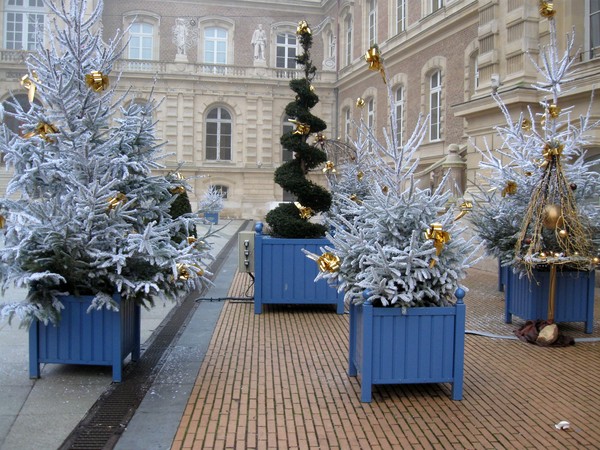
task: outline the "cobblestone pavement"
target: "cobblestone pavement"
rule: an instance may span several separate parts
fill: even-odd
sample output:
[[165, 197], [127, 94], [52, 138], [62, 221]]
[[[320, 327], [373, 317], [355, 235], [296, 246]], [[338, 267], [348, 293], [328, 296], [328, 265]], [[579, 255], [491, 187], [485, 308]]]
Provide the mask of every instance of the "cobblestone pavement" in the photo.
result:
[[[450, 385], [441, 384], [375, 386], [371, 403], [360, 403], [360, 380], [347, 376], [348, 355], [348, 315], [338, 315], [329, 307], [315, 308], [267, 305], [261, 315], [254, 315], [252, 302], [232, 301], [225, 305], [171, 449], [229, 448], [250, 449], [329, 449], [446, 448], [475, 449], [600, 449], [600, 382], [600, 342], [579, 342], [568, 348], [543, 348], [512, 339], [483, 337], [482, 332], [510, 338], [522, 321], [515, 317], [512, 325], [503, 323], [503, 293], [498, 292], [496, 273], [472, 269], [464, 284], [470, 289], [465, 300], [467, 307], [467, 329], [474, 332], [466, 335], [464, 400], [456, 402], [450, 399]], [[584, 335], [583, 324], [560, 324], [561, 332], [577, 337], [600, 338], [600, 322], [596, 321], [593, 335]], [[248, 293], [249, 277], [238, 273], [231, 287], [230, 296], [241, 297]], [[557, 430], [554, 425], [563, 420], [570, 422], [569, 430]], [[595, 317], [600, 317], [597, 288]]]

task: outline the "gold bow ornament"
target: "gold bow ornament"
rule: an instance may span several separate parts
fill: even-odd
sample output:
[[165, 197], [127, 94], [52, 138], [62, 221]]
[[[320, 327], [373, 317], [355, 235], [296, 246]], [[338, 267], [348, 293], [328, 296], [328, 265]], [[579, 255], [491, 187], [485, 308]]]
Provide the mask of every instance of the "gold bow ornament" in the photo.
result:
[[459, 207], [460, 211], [458, 214], [454, 219], [454, 221], [456, 221], [460, 219], [466, 215], [466, 214], [472, 210], [473, 206], [472, 202], [468, 201], [462, 202]]
[[322, 147], [325, 143], [326, 139], [326, 135], [320, 132], [318, 132], [315, 137], [315, 144], [320, 144]]
[[306, 135], [310, 134], [310, 126], [293, 119], [289, 119], [289, 122], [294, 123], [296, 127], [292, 134], [297, 135]]
[[303, 206], [298, 202], [294, 202], [294, 205], [298, 208], [300, 217], [303, 219], [308, 219], [313, 216], [314, 212], [312, 208]]
[[328, 161], [325, 163], [325, 167], [323, 169], [323, 173], [336, 173], [335, 165], [332, 161]]
[[322, 255], [316, 259], [320, 272], [327, 272], [331, 273], [336, 272], [340, 269], [340, 259], [337, 255], [327, 252]]
[[[433, 245], [436, 250], [436, 254], [438, 257], [441, 253], [445, 244], [450, 242], [450, 234], [443, 230], [443, 225], [440, 223], [432, 223], [429, 229], [425, 231], [425, 238], [428, 239], [433, 240]], [[434, 267], [436, 262], [433, 258], [430, 263], [430, 268]]]
[[25, 134], [24, 137], [28, 139], [35, 136], [39, 136], [43, 139], [48, 143], [52, 143], [55, 141], [49, 135], [58, 133], [58, 129], [54, 126], [45, 122], [40, 122], [35, 128], [34, 130]]
[[118, 206], [124, 204], [127, 200], [126, 195], [120, 192], [113, 197], [109, 198], [108, 203], [108, 209], [111, 210], [115, 209]]
[[539, 11], [542, 16], [549, 19], [553, 18], [556, 12], [554, 8], [553, 2], [550, 2], [542, 0], [540, 3]]
[[516, 194], [518, 186], [516, 182], [511, 180], [509, 180], [504, 188], [501, 193], [502, 197], [506, 197], [506, 195], [512, 195]]
[[564, 144], [554, 141], [552, 141], [545, 144], [542, 154], [543, 154], [544, 160], [541, 165], [541, 167], [546, 167], [550, 161], [554, 159], [559, 160], [562, 155], [564, 148]]
[[33, 70], [31, 77], [27, 74], [22, 77], [20, 82], [23, 88], [28, 89], [28, 99], [30, 103], [34, 103], [33, 102], [35, 98], [35, 93], [37, 88], [36, 84], [39, 80], [37, 73]]
[[383, 63], [383, 59], [382, 59], [377, 45], [373, 45], [365, 54], [365, 59], [368, 64], [368, 69], [374, 71], [378, 71], [381, 73], [384, 83], [386, 83], [385, 73]]
[[109, 82], [108, 76], [104, 75], [101, 71], [92, 71], [91, 73], [86, 75], [85, 79], [88, 86], [96, 92], [104, 91], [108, 86]]
[[311, 30], [308, 24], [305, 20], [301, 20], [303, 21], [300, 21], [297, 27], [296, 34], [298, 35], [302, 35], [306, 34], [310, 35], [311, 34]]

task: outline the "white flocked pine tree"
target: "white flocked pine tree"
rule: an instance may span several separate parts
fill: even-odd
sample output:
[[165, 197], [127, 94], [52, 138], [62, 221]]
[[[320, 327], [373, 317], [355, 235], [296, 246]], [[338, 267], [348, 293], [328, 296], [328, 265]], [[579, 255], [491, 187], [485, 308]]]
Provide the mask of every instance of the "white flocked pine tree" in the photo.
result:
[[474, 194], [475, 206], [470, 217], [489, 254], [498, 258], [502, 265], [512, 267], [522, 273], [528, 273], [531, 268], [557, 265], [590, 271], [597, 265], [600, 247], [600, 174], [596, 161], [587, 159], [585, 148], [589, 141], [591, 131], [598, 128], [600, 123], [593, 118], [594, 99], [592, 94], [587, 112], [576, 118], [572, 107], [566, 104], [571, 84], [577, 75], [572, 68], [580, 58], [574, 50], [574, 33], [567, 35], [564, 53], [559, 51], [555, 19], [556, 10], [551, 2], [540, 2], [541, 19], [548, 19], [549, 43], [539, 49], [539, 60], [531, 59], [539, 74], [540, 81], [532, 86], [543, 95], [539, 107], [529, 107], [515, 118], [499, 93], [492, 94], [507, 124], [496, 128], [502, 140], [501, 149], [491, 149], [487, 143], [477, 148], [483, 157], [478, 183], [481, 188]]
[[[151, 172], [162, 167], [159, 161], [165, 155], [155, 135], [154, 111], [157, 105], [152, 96], [145, 102], [133, 101], [128, 92], [117, 93], [118, 78], [110, 75], [123, 47], [121, 36], [106, 44], [101, 38], [102, 0], [90, 12], [86, 0], [46, 4], [51, 11], [51, 24], [45, 28], [46, 40], [37, 42], [36, 50], [27, 59], [28, 72], [22, 83], [29, 90], [31, 105], [26, 110], [13, 98], [11, 102], [21, 126], [19, 135], [2, 125], [0, 147], [7, 165], [14, 173], [0, 206], [0, 212], [6, 221], [5, 246], [0, 253], [2, 289], [13, 286], [29, 288], [26, 301], [1, 304], [1, 316], [10, 320], [16, 317], [26, 326], [34, 318], [45, 322], [59, 323], [62, 294], [94, 295], [93, 308], [115, 307], [111, 295], [119, 293], [125, 300], [151, 306], [156, 298], [175, 300], [179, 294], [208, 282], [206, 266], [211, 259], [210, 248], [206, 241], [210, 233], [193, 239], [194, 220], [191, 213], [174, 219], [169, 215], [170, 205], [188, 184], [177, 173], [162, 177]], [[182, 233], [190, 239], [172, 239]]]
[[[446, 184], [447, 178], [435, 191], [419, 188], [414, 176], [418, 163], [417, 152], [426, 132], [427, 120], [420, 117], [413, 133], [404, 145], [397, 142], [395, 108], [390, 106], [390, 127], [382, 129], [383, 143], [378, 140], [376, 130], [369, 128], [363, 120], [356, 124], [356, 140], [352, 142], [356, 155], [348, 159], [336, 172], [345, 172], [351, 176], [360, 176], [361, 184], [346, 180], [333, 185], [334, 203], [327, 222], [332, 231], [327, 236], [332, 245], [322, 248], [320, 255], [307, 252], [307, 256], [318, 263], [320, 270], [317, 279], [326, 279], [344, 293], [346, 302], [359, 303], [368, 300], [375, 305], [400, 307], [433, 306], [444, 306], [452, 303], [460, 281], [466, 276], [466, 271], [476, 260], [477, 247], [472, 239], [466, 241], [461, 235], [464, 230], [451, 203], [451, 191]], [[385, 76], [382, 59], [375, 46], [366, 56], [378, 60], [377, 65], [367, 61]], [[393, 104], [393, 95], [390, 86], [386, 83], [389, 105]], [[348, 192], [351, 185], [360, 188], [362, 192]], [[351, 166], [360, 163], [360, 168]]]

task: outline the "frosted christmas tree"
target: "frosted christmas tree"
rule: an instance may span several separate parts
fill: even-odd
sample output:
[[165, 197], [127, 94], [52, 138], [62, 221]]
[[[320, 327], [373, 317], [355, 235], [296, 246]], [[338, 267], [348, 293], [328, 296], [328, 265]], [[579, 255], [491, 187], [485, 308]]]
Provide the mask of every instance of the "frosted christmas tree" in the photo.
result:
[[[6, 221], [5, 246], [0, 253], [2, 288], [12, 285], [29, 288], [26, 302], [1, 305], [2, 318], [18, 317], [25, 325], [35, 318], [43, 322], [59, 322], [62, 295], [94, 295], [93, 308], [114, 307], [112, 294], [120, 294], [124, 300], [150, 306], [156, 298], [176, 299], [178, 294], [207, 282], [206, 265], [211, 258], [205, 237], [193, 238], [194, 220], [192, 215], [184, 214], [173, 220], [168, 211], [179, 194], [185, 191], [186, 183], [177, 172], [168, 176], [153, 175], [152, 171], [161, 168], [162, 146], [156, 141], [153, 114], [157, 104], [152, 100], [139, 102], [117, 93], [111, 70], [122, 49], [119, 37], [107, 45], [100, 36], [101, 0], [88, 17], [87, 1], [72, 1], [69, 8], [47, 2], [53, 22], [49, 28], [48, 48], [40, 41], [27, 61], [28, 72], [23, 78], [23, 86], [29, 90], [31, 105], [25, 110], [13, 99], [15, 115], [22, 125], [20, 134], [13, 133], [3, 125], [0, 137], [0, 149], [14, 174], [0, 207], [0, 212]], [[182, 233], [190, 239], [173, 239]]]
[[[422, 306], [443, 306], [452, 303], [460, 281], [466, 274], [466, 270], [474, 261], [475, 246], [472, 240], [467, 241], [460, 236], [464, 228], [455, 220], [456, 214], [449, 202], [452, 193], [441, 184], [435, 191], [418, 188], [414, 175], [419, 162], [415, 155], [425, 135], [427, 120], [420, 118], [414, 132], [403, 146], [397, 140], [395, 107], [390, 109], [390, 127], [383, 129], [384, 141], [380, 142], [375, 131], [371, 129], [361, 120], [357, 127], [357, 139], [353, 142], [356, 153], [354, 161], [360, 164], [360, 169], [346, 168], [348, 175], [360, 178], [359, 184], [348, 181], [334, 191], [334, 206], [329, 217], [329, 225], [333, 231], [326, 234], [332, 245], [322, 249], [322, 254], [307, 253], [321, 268], [317, 279], [325, 278], [344, 292], [346, 302], [360, 303], [368, 300], [377, 306], [413, 307]], [[370, 68], [381, 72], [384, 82], [386, 78], [382, 59], [376, 46], [365, 55]], [[386, 83], [391, 106], [394, 104], [391, 87]], [[348, 187], [355, 185], [363, 191], [349, 192]]]
[[490, 254], [500, 259], [502, 265], [510, 265], [523, 272], [530, 272], [533, 267], [547, 266], [556, 269], [556, 265], [574, 269], [592, 270], [597, 263], [600, 246], [600, 175], [591, 161], [586, 161], [585, 147], [591, 131], [599, 126], [599, 122], [592, 120], [591, 109], [595, 101], [592, 96], [587, 114], [574, 119], [573, 108], [564, 104], [561, 98], [567, 94], [564, 87], [575, 77], [572, 67], [579, 57], [573, 50], [574, 35], [567, 36], [567, 45], [563, 54], [558, 51], [555, 19], [556, 11], [551, 2], [540, 2], [540, 14], [549, 21], [550, 44], [540, 49], [539, 64], [534, 61], [540, 75], [540, 82], [532, 86], [544, 96], [539, 108], [530, 108], [515, 120], [497, 92], [493, 95], [506, 120], [506, 125], [496, 128], [504, 142], [499, 150], [479, 149], [483, 157], [480, 184], [487, 187], [476, 196], [477, 203], [472, 219]]

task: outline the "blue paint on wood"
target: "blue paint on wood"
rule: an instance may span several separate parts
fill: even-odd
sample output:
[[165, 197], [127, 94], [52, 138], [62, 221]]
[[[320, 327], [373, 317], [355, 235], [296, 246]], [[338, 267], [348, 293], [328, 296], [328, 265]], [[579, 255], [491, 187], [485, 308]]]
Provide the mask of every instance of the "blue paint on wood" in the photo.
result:
[[130, 353], [132, 361], [139, 359], [140, 351], [141, 314], [140, 307], [132, 302], [122, 302], [119, 295], [112, 297], [119, 306], [119, 312], [104, 309], [87, 312], [94, 296], [75, 297], [71, 296], [62, 297], [61, 301], [65, 307], [62, 312], [60, 325], [56, 326], [35, 321], [31, 325], [29, 332], [29, 362], [31, 378], [40, 378], [40, 363], [47, 363], [113, 366], [113, 381], [118, 382], [122, 380], [123, 361]]
[[216, 225], [219, 221], [219, 213], [217, 212], [205, 212], [204, 215], [204, 217], [208, 222]]
[[324, 280], [314, 281], [319, 269], [315, 261], [308, 258], [302, 250], [305, 249], [317, 254], [321, 252], [320, 248], [331, 244], [327, 239], [287, 239], [265, 236], [258, 232], [255, 236], [255, 274], [254, 309], [256, 314], [261, 314], [263, 304], [287, 304], [306, 305], [335, 304], [338, 315], [344, 313], [343, 293], [339, 293]]
[[[560, 270], [560, 266], [556, 272], [556, 285], [554, 322], [585, 322], [585, 332], [589, 334], [593, 332], [594, 313], [595, 271]], [[507, 280], [505, 292], [505, 323], [512, 323], [512, 315], [516, 315], [524, 320], [546, 320], [548, 316], [548, 301], [550, 281], [550, 272], [548, 271], [534, 269], [532, 280], [526, 276], [520, 277], [511, 270], [507, 270]]]
[[401, 308], [374, 307], [369, 303], [350, 306], [350, 331], [348, 376], [361, 376], [361, 402], [370, 402], [372, 397], [372, 385], [386, 384], [439, 383], [452, 383], [452, 400], [462, 400], [464, 368], [464, 341], [466, 308], [463, 301], [465, 290], [459, 289], [456, 294], [457, 300], [456, 305], [447, 307], [409, 308], [404, 312]]

